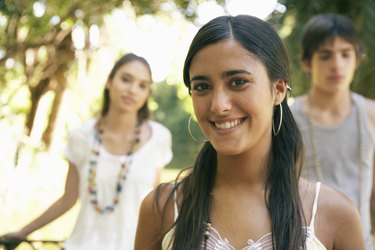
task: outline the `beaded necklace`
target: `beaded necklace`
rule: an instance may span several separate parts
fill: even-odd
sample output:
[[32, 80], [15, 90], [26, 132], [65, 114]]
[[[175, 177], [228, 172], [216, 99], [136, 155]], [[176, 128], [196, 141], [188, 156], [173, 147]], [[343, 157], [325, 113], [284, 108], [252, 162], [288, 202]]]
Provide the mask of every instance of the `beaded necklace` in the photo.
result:
[[96, 180], [98, 160], [100, 156], [100, 148], [102, 143], [101, 138], [102, 134], [104, 133], [104, 129], [102, 127], [102, 120], [98, 120], [95, 131], [94, 137], [94, 141], [90, 163], [89, 169], [88, 184], [88, 190], [90, 197], [90, 201], [93, 206], [98, 213], [103, 214], [113, 212], [115, 207], [119, 202], [120, 195], [122, 191], [122, 187], [128, 175], [129, 167], [132, 163], [133, 155], [140, 141], [140, 134], [142, 122], [138, 122], [135, 128], [133, 137], [130, 141], [131, 146], [127, 154], [127, 159], [123, 159], [120, 163], [121, 165], [119, 173], [117, 178], [117, 182], [115, 188], [115, 193], [112, 204], [104, 206], [101, 206], [98, 201], [97, 192], [97, 184]]
[[202, 249], [206, 250], [207, 246], [207, 242], [209, 238], [211, 229], [212, 229], [212, 224], [210, 218], [208, 218], [207, 222], [205, 224], [204, 239], [204, 248]]

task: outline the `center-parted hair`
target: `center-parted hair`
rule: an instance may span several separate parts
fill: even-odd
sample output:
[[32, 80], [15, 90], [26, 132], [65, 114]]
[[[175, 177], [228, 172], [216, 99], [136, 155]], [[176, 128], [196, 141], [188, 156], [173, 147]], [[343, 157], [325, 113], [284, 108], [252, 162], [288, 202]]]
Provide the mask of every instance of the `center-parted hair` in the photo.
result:
[[[152, 74], [150, 65], [149, 64], [145, 58], [137, 55], [133, 53], [128, 53], [123, 56], [119, 59], [116, 62], [111, 70], [107, 80], [110, 81], [113, 79], [117, 72], [122, 66], [134, 61], [138, 61], [144, 64], [149, 71], [150, 75], [150, 78], [152, 78]], [[101, 116], [103, 117], [108, 113], [110, 104], [110, 96], [109, 91], [105, 86], [103, 93], [103, 102], [101, 112]], [[147, 99], [145, 103], [138, 112], [138, 119], [140, 122], [145, 120], [149, 118], [150, 114]]]
[[[293, 118], [285, 98], [282, 103], [283, 113], [282, 126], [277, 136], [273, 135], [271, 152], [268, 165], [267, 189], [264, 195], [272, 223], [273, 248], [280, 250], [301, 249], [305, 241], [305, 234], [303, 228], [305, 223], [298, 188], [298, 182], [300, 171], [300, 163], [302, 148], [301, 134]], [[184, 82], [190, 92], [191, 89], [189, 71], [192, 60], [199, 51], [209, 45], [232, 39], [239, 43], [262, 63], [266, 68], [268, 76], [271, 81], [282, 80], [289, 82], [289, 63], [286, 51], [280, 38], [271, 25], [255, 17], [244, 15], [237, 16], [222, 16], [212, 20], [200, 28], [193, 40], [186, 57], [183, 72]], [[181, 191], [182, 199], [178, 218], [175, 223], [175, 235], [173, 245], [173, 250], [184, 250], [199, 249], [204, 237], [205, 225], [209, 217], [210, 207], [210, 193], [213, 187], [217, 164], [217, 154], [210, 142], [206, 142], [198, 156], [191, 172], [178, 183]], [[275, 112], [274, 117], [276, 125], [280, 119], [279, 112]]]

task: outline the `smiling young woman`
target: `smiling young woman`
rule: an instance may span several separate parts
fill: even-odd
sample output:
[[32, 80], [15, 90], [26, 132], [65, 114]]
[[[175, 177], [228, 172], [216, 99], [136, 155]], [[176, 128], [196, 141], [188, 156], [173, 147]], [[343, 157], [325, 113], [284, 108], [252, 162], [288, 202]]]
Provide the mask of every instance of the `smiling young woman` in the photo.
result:
[[268, 23], [251, 16], [241, 15], [239, 16], [223, 16], [213, 19], [201, 28], [193, 39], [185, 60], [184, 71], [184, 82], [191, 94], [195, 114], [200, 127], [208, 140], [201, 149], [194, 165], [185, 176], [175, 182], [162, 184], [145, 198], [142, 204], [138, 225], [135, 246], [135, 250], [156, 249], [190, 250], [195, 249], [224, 249], [265, 250], [306, 249], [311, 250], [334, 249], [346, 250], [359, 249], [363, 250], [363, 242], [358, 214], [354, 205], [341, 193], [318, 183], [311, 183], [299, 177], [302, 155], [302, 136], [294, 120], [287, 103], [287, 94], [289, 81], [288, 59], [281, 40], [274, 29]]

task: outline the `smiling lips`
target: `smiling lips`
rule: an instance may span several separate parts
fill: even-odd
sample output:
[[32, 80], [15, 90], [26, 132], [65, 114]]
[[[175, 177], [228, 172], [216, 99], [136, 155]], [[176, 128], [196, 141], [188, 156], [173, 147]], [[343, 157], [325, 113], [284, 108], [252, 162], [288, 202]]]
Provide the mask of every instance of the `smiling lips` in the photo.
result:
[[232, 128], [240, 124], [243, 120], [244, 119], [237, 119], [235, 120], [223, 122], [214, 122], [215, 127], [220, 129], [224, 129], [223, 130]]

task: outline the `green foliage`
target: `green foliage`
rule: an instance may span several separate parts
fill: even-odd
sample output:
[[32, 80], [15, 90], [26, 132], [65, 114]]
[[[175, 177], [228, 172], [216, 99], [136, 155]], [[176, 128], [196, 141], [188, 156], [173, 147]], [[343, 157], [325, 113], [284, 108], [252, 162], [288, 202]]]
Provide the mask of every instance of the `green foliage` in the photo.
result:
[[374, 24], [375, 20], [375, 1], [371, 0], [363, 0], [362, 8], [361, 10], [363, 14], [357, 17], [357, 23], [359, 27], [359, 31], [366, 48], [366, 55], [364, 55], [363, 60], [358, 70], [357, 79], [358, 84], [355, 84], [354, 88], [359, 92], [371, 98], [375, 99], [375, 86], [374, 82], [375, 66], [375, 28]]
[[[184, 103], [186, 100], [179, 98], [178, 92], [179, 86], [184, 84], [176, 85], [170, 85], [164, 82], [155, 84], [153, 94], [154, 101], [158, 104], [158, 108], [153, 111], [153, 118], [163, 124], [170, 129], [173, 137], [173, 152], [174, 156], [172, 162], [166, 167], [175, 168], [181, 168], [192, 165], [198, 152], [201, 146], [202, 145], [192, 140], [188, 132], [188, 120], [190, 116], [190, 113], [184, 109]], [[194, 135], [199, 134], [199, 129], [196, 125], [193, 131]], [[185, 96], [185, 98], [190, 98], [190, 96]]]
[[[48, 92], [53, 92], [55, 96], [51, 110], [58, 111], [61, 104], [61, 97], [68, 86], [67, 77], [75, 68], [75, 46], [73, 34], [74, 27], [80, 27], [84, 33], [83, 50], [90, 54], [92, 48], [88, 38], [88, 30], [91, 25], [101, 25], [105, 16], [115, 9], [119, 7], [135, 11], [136, 15], [163, 13], [173, 10], [179, 10], [189, 18], [194, 18], [197, 4], [202, 0], [190, 1], [181, 0], [177, 1], [166, 0], [43, 0], [1, 0], [0, 5], [0, 74], [1, 90], [9, 88], [9, 84], [13, 81], [21, 82], [30, 92], [30, 101], [22, 103], [29, 107], [23, 109], [26, 122], [25, 126], [28, 133], [32, 130], [40, 99]], [[43, 139], [48, 146], [57, 116], [55, 113], [48, 116], [47, 127]], [[11, 98], [16, 95], [4, 97], [4, 90], [0, 94], [1, 105], [6, 105], [12, 102]], [[14, 62], [13, 66], [8, 62]]]

